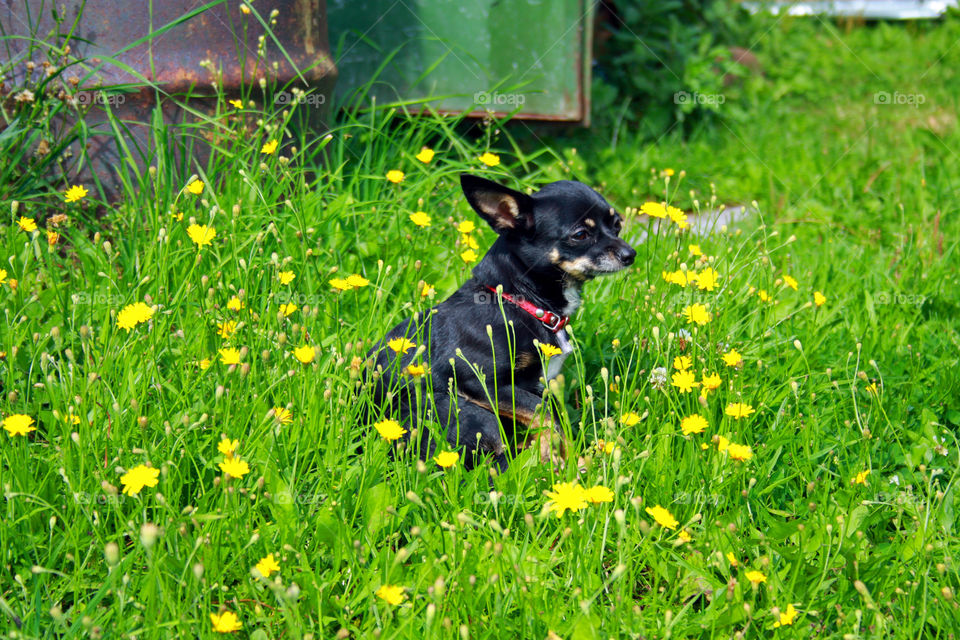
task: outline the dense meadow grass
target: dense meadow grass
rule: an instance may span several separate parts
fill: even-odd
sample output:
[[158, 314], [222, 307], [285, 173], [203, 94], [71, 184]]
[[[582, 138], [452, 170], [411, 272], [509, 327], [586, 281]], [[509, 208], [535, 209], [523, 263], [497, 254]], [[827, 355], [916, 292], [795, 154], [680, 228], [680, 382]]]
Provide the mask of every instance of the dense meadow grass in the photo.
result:
[[[31, 188], [28, 175], [4, 201], [0, 233], [0, 386], [0, 481], [4, 497], [0, 539], [0, 626], [10, 638], [94, 637], [406, 638], [793, 637], [955, 637], [960, 625], [956, 519], [960, 412], [958, 246], [960, 21], [922, 27], [882, 26], [841, 31], [825, 23], [778, 23], [752, 42], [765, 72], [733, 87], [720, 117], [682, 136], [674, 130], [653, 145], [622, 130], [548, 139], [515, 122], [468, 126], [456, 118], [384, 108], [342, 114], [325, 137], [288, 126], [297, 109], [274, 110], [254, 96], [202, 124], [218, 133], [213, 156], [183, 176], [173, 152], [161, 152], [143, 172], [127, 165], [125, 197], [108, 206], [95, 193]], [[522, 451], [503, 475], [419, 461], [380, 436], [362, 377], [364, 353], [390, 326], [452, 293], [495, 236], [466, 205], [457, 184], [465, 170], [526, 189], [560, 178], [578, 178], [600, 189], [626, 216], [625, 236], [639, 251], [632, 270], [590, 284], [571, 331], [577, 348], [547, 395], [560, 409], [583, 464], [555, 468]], [[718, 208], [746, 204], [751, 214], [735, 224], [716, 222]], [[922, 105], [876, 101], [876, 92], [925, 96]]]

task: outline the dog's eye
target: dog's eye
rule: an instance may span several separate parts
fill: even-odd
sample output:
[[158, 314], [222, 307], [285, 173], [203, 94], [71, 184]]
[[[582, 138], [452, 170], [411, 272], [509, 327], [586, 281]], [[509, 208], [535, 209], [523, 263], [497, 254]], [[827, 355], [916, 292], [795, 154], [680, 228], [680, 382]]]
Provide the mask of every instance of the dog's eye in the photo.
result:
[[586, 239], [589, 235], [588, 230], [584, 229], [580, 229], [574, 233], [571, 237], [572, 240], [577, 241], [581, 241]]
[[619, 218], [614, 221], [613, 225], [613, 229], [616, 234], [620, 233], [622, 229], [622, 223], [620, 219]]

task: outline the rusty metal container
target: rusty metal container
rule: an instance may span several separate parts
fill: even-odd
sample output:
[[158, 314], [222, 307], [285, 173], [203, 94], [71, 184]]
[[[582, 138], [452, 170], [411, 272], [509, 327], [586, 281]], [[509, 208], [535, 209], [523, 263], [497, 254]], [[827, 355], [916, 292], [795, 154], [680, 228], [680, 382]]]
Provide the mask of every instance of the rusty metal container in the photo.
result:
[[[202, 5], [191, 0], [165, 0], [158, 2], [131, 2], [127, 0], [0, 0], [0, 27], [5, 38], [0, 60], [13, 70], [6, 79], [7, 89], [23, 84], [27, 74], [44, 73], [41, 63], [51, 57], [45, 46], [53, 33], [69, 33], [70, 56], [84, 61], [61, 71], [62, 79], [76, 87], [75, 101], [90, 103], [84, 121], [91, 132], [84, 149], [74, 148], [74, 173], [68, 180], [100, 185], [108, 199], [120, 191], [116, 168], [129, 154], [139, 167], [151, 164], [157, 143], [149, 125], [157, 112], [167, 125], [196, 123], [200, 114], [213, 114], [217, 107], [215, 83], [220, 85], [227, 100], [251, 95], [250, 87], [255, 88], [255, 101], [262, 102], [261, 85], [281, 88], [295, 86], [316, 96], [308, 113], [311, 124], [322, 129], [338, 73], [329, 51], [325, 0], [232, 0]], [[164, 143], [183, 149], [192, 145], [192, 153], [177, 156], [202, 163], [210, 151], [200, 135], [201, 127], [169, 127], [171, 138]], [[118, 150], [115, 137], [102, 132], [108, 130], [107, 108], [128, 128], [123, 137], [131, 153]], [[179, 169], [184, 178], [198, 168], [184, 163]], [[93, 91], [102, 87], [114, 87], [108, 93]]]

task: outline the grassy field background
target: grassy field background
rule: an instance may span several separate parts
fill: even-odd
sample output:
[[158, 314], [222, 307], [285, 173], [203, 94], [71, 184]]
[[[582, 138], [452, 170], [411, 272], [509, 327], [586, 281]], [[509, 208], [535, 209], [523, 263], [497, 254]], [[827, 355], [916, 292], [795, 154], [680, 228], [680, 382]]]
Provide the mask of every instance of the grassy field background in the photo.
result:
[[[819, 19], [778, 21], [750, 42], [764, 70], [729, 87], [719, 112], [693, 129], [677, 127], [653, 142], [626, 129], [565, 132], [494, 121], [474, 126], [440, 115], [413, 117], [396, 108], [343, 113], [322, 138], [288, 126], [297, 110], [275, 110], [255, 96], [204, 124], [223, 133], [211, 161], [181, 176], [172, 154], [159, 155], [149, 170], [126, 169], [129, 186], [119, 204], [101, 203], [94, 189], [75, 202], [0, 158], [7, 184], [0, 238], [0, 295], [5, 315], [0, 337], [0, 481], [4, 494], [0, 541], [0, 622], [8, 638], [123, 637], [369, 638], [840, 637], [953, 638], [960, 626], [956, 514], [960, 415], [958, 237], [960, 20], [840, 29]], [[390, 326], [452, 293], [493, 238], [458, 193], [458, 175], [466, 170], [525, 189], [566, 177], [595, 186], [622, 211], [639, 258], [630, 272], [591, 283], [572, 329], [577, 347], [553, 396], [561, 402], [587, 471], [553, 469], [522, 452], [503, 476], [395, 456], [364, 413], [369, 400], [360, 377], [363, 354]], [[722, 205], [748, 205], [749, 217], [696, 235], [680, 216], [655, 226], [650, 203], [666, 203], [703, 222]], [[613, 497], [556, 508], [574, 488], [608, 488]]]

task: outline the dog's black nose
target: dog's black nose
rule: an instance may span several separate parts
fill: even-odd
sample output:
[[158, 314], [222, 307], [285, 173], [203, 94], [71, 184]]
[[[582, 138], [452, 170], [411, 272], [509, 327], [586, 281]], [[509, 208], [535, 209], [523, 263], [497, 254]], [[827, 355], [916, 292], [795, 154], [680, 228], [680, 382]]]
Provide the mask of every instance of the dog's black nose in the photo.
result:
[[623, 264], [628, 266], [632, 264], [636, 256], [636, 251], [628, 245], [624, 243], [621, 247], [618, 248], [616, 254], [618, 258]]

